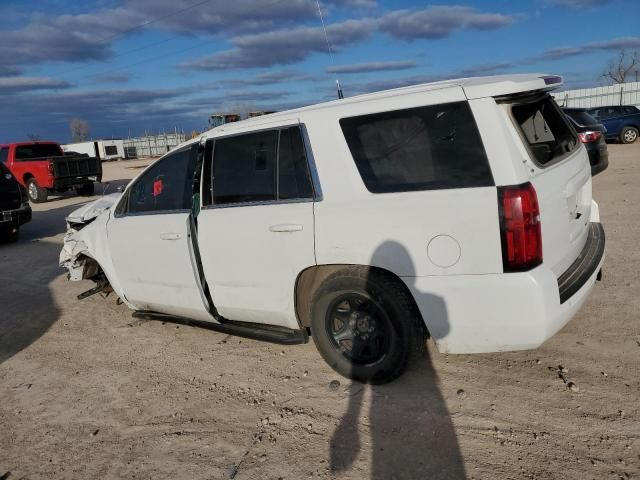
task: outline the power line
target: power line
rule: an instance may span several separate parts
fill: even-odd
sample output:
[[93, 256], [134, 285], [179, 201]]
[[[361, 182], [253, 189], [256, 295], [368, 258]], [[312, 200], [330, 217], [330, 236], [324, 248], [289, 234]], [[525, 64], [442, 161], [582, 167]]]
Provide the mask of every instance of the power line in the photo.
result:
[[195, 3], [181, 9], [175, 11], [169, 14], [154, 18], [146, 21], [133, 27], [123, 30], [100, 41], [106, 42], [113, 39], [149, 25], [156, 22], [182, 13], [191, 9], [213, 1], [215, 0], [202, 0], [202, 1]]
[[[143, 64], [149, 63], [156, 60], [162, 59], [175, 54], [195, 49], [212, 41], [212, 39], [208, 39], [204, 41], [199, 42], [193, 45], [160, 55], [152, 57], [133, 63], [106, 70], [80, 76], [77, 78], [89, 78], [120, 71]], [[124, 53], [119, 55], [121, 57], [137, 51], [145, 49], [160, 43], [164, 43], [168, 41], [175, 40], [175, 38], [169, 38], [153, 44], [144, 46]], [[288, 0], [277, 0], [264, 6], [263, 8], [269, 8]], [[194, 5], [197, 6], [207, 2], [201, 2]], [[213, 0], [205, 0], [208, 2]]]
[[[164, 19], [178, 15], [192, 9], [213, 1], [215, 0], [202, 0], [202, 1], [195, 3], [166, 15], [150, 19], [144, 22], [99, 40], [99, 43], [105, 45], [113, 39], [124, 36], [129, 33]], [[123, 53], [114, 55], [111, 59], [119, 58], [140, 51], [172, 40], [172, 38], [168, 38], [142, 47], [127, 51]], [[52, 74], [58, 76], [81, 70], [87, 67], [83, 66], [80, 66], [75, 68], [64, 70], [59, 72], [55, 72]]]

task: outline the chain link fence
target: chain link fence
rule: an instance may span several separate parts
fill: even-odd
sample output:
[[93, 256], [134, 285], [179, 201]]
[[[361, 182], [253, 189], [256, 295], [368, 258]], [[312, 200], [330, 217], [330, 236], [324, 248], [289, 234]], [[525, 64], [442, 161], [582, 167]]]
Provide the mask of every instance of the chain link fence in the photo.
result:
[[163, 155], [183, 142], [188, 138], [183, 132], [175, 132], [175, 133], [152, 135], [148, 135], [130, 138], [124, 140], [125, 158], [130, 159], [144, 157], [158, 157]]

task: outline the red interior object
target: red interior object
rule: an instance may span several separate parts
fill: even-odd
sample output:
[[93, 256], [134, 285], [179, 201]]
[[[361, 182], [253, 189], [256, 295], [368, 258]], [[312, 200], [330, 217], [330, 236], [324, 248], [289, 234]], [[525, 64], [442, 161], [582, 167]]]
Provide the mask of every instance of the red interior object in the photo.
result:
[[153, 196], [155, 197], [159, 196], [162, 192], [163, 188], [163, 183], [162, 179], [155, 179], [153, 185]]

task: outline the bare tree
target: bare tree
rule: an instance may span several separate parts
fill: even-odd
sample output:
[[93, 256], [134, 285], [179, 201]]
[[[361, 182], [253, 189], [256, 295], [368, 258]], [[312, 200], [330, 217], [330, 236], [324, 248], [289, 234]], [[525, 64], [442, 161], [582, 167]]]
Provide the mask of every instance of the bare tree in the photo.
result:
[[603, 79], [609, 83], [619, 84], [638, 80], [640, 76], [640, 54], [636, 51], [630, 51], [623, 49], [619, 53], [616, 59], [611, 62], [608, 67], [602, 75]]
[[77, 118], [73, 118], [70, 122], [70, 126], [72, 141], [77, 142], [81, 142], [86, 141], [89, 137], [89, 125], [87, 121]]
[[30, 133], [26, 135], [28, 139], [34, 142], [41, 140], [41, 136], [37, 134], [31, 133]]

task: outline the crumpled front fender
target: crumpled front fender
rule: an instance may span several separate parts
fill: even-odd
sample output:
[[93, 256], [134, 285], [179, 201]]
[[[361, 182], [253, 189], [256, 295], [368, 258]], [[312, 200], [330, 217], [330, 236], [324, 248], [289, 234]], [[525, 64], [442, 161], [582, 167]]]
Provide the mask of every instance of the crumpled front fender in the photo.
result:
[[[71, 281], [99, 278], [102, 271], [115, 292], [129, 307], [134, 308], [134, 306], [129, 304], [119, 282], [118, 277], [113, 265], [107, 234], [107, 227], [111, 212], [109, 208], [101, 210], [95, 217], [89, 219], [87, 215], [78, 215], [73, 211], [67, 218], [67, 228], [62, 249], [59, 256], [59, 265], [67, 270]], [[78, 223], [79, 218], [84, 218], [89, 223]]]

